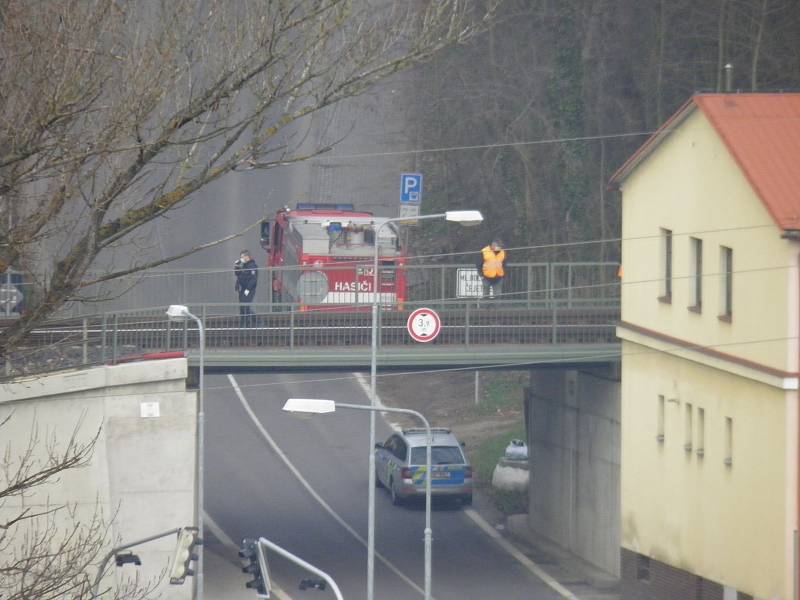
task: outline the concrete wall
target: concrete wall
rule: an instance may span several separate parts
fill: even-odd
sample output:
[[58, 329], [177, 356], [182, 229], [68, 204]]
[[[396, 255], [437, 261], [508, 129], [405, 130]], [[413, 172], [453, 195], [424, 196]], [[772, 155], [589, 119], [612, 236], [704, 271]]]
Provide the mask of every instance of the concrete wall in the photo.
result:
[[[45, 506], [69, 504], [79, 515], [89, 518], [99, 508], [105, 521], [113, 522], [111, 533], [114, 547], [178, 527], [194, 524], [196, 449], [196, 394], [185, 390], [187, 359], [172, 359], [107, 366], [20, 379], [0, 386], [0, 422], [11, 414], [11, 419], [0, 431], [0, 435], [12, 458], [17, 459], [25, 452], [33, 431], [37, 429], [41, 442], [35, 449], [35, 458], [44, 459], [47, 441], [53, 439], [63, 450], [77, 426], [79, 440], [87, 441], [100, 430], [95, 450], [87, 467], [64, 472], [55, 482], [22, 499], [13, 499], [0, 508], [0, 518], [19, 513], [20, 508], [38, 509]], [[167, 567], [173, 553], [176, 537], [170, 536], [134, 548], [143, 566], [110, 567], [118, 582], [136, 574], [142, 579], [158, 578]], [[190, 599], [193, 582], [190, 578], [184, 586], [172, 586], [162, 581], [157, 590], [164, 599]], [[108, 576], [102, 585], [113, 586], [115, 580]], [[98, 551], [98, 559], [102, 558], [112, 545]], [[90, 568], [87, 573], [92, 579], [96, 573]]]
[[620, 528], [620, 385], [612, 373], [593, 373], [581, 371], [548, 369], [531, 371], [531, 385], [528, 398], [528, 439], [531, 465], [529, 493], [529, 527], [590, 563], [616, 576], [620, 575], [619, 556]]

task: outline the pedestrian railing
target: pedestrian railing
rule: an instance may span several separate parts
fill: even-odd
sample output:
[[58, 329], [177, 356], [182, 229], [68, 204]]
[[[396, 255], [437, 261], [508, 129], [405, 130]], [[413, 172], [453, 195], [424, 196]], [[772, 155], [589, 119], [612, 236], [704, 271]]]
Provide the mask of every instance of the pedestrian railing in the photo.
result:
[[[615, 327], [619, 317], [619, 306], [605, 302], [592, 306], [586, 303], [581, 306], [561, 300], [545, 305], [526, 307], [513, 300], [478, 302], [452, 300], [437, 303], [442, 325], [441, 332], [432, 344], [465, 346], [509, 344], [515, 345], [600, 344], [615, 342]], [[148, 353], [197, 350], [199, 346], [199, 327], [193, 320], [177, 323], [167, 318], [165, 306], [131, 311], [118, 311], [51, 322], [33, 332], [30, 344], [22, 355], [12, 358], [12, 363], [23, 364], [43, 363], [55, 367], [115, 362], [126, 357]], [[188, 309], [199, 318], [204, 328], [207, 351], [246, 351], [278, 349], [302, 350], [333, 348], [370, 347], [372, 339], [372, 313], [368, 306], [350, 310], [303, 310], [296, 304], [251, 303], [252, 315], [242, 316], [236, 303], [189, 304]], [[375, 329], [379, 346], [407, 346], [416, 344], [407, 333], [407, 320], [411, 312], [424, 303], [408, 303], [404, 306], [379, 311]]]
[[[153, 270], [83, 288], [81, 295], [90, 302], [72, 303], [65, 308], [62, 316], [78, 316], [102, 312], [135, 310], [143, 306], [182, 304], [229, 303], [236, 300], [235, 279], [232, 270]], [[608, 262], [555, 263], [512, 263], [507, 265], [502, 291], [502, 300], [515, 306], [529, 308], [549, 307], [556, 303], [572, 307], [607, 305], [613, 306], [619, 303], [618, 263]], [[402, 271], [406, 284], [406, 298], [408, 302], [421, 302], [443, 306], [452, 301], [476, 301], [481, 292], [475, 264], [416, 264], [412, 263], [399, 267], [382, 266], [381, 271]], [[272, 306], [288, 300], [272, 294], [272, 280], [278, 278], [302, 287], [302, 281], [309, 281], [308, 289], [294, 289], [302, 296], [313, 297], [318, 294], [319, 278], [300, 278], [301, 274], [320, 272], [332, 279], [344, 269], [352, 273], [352, 267], [319, 265], [311, 267], [261, 268], [254, 302]], [[366, 294], [356, 284], [351, 298], [357, 305], [371, 303], [371, 289]]]

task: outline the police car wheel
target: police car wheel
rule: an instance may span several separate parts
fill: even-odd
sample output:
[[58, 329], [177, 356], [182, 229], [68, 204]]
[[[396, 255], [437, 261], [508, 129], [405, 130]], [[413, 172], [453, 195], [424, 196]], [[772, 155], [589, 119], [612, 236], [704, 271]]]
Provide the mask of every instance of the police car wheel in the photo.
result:
[[398, 495], [392, 481], [390, 481], [389, 485], [389, 489], [391, 497], [391, 501], [394, 506], [398, 506], [402, 504], [402, 498]]
[[471, 493], [462, 497], [462, 503], [464, 506], [468, 506], [472, 505], [473, 501], [473, 497]]

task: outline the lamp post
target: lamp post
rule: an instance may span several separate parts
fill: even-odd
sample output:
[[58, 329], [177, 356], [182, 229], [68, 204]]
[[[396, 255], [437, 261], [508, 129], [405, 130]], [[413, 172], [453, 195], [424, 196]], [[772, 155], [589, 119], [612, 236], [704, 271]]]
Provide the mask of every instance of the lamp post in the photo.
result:
[[[165, 313], [171, 321], [181, 322], [191, 318], [197, 323], [199, 334], [199, 384], [198, 401], [199, 406], [197, 427], [198, 431], [197, 484], [198, 488], [196, 496], [196, 515], [198, 527], [198, 536], [200, 540], [204, 539], [203, 511], [204, 503], [204, 368], [205, 332], [201, 319], [191, 313], [186, 305], [170, 305]], [[197, 600], [203, 600], [204, 580], [204, 555], [202, 542], [198, 547], [197, 576]]]
[[[373, 409], [378, 407], [376, 387], [377, 355], [377, 328], [380, 292], [378, 271], [380, 240], [380, 231], [388, 224], [412, 220], [445, 220], [458, 222], [464, 225], [476, 225], [482, 222], [483, 218], [480, 212], [475, 210], [462, 210], [421, 216], [386, 219], [375, 227], [374, 240], [371, 328], [371, 366], [370, 389], [370, 402]], [[369, 455], [368, 535], [367, 554], [367, 600], [373, 600], [374, 596], [375, 496], [375, 460], [374, 456], [375, 436], [375, 414], [374, 409], [370, 414], [369, 439], [370, 446]]]
[[[431, 452], [432, 436], [430, 426], [426, 418], [419, 412], [409, 409], [378, 407], [336, 402], [332, 400], [291, 398], [287, 400], [282, 410], [293, 412], [313, 414], [321, 414], [333, 412], [338, 408], [370, 411], [372, 420], [376, 411], [381, 411], [413, 415], [421, 420], [426, 430], [426, 456], [425, 501], [424, 556], [424, 600], [431, 600], [432, 564], [431, 494]], [[373, 445], [372, 455], [374, 458], [374, 443]], [[369, 488], [374, 491], [374, 484]]]

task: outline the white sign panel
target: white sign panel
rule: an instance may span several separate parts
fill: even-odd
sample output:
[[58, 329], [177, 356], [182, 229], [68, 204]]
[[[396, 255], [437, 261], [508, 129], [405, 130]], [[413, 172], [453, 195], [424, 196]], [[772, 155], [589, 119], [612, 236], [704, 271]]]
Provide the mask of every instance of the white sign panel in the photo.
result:
[[160, 415], [160, 411], [159, 402], [141, 402], [140, 405], [140, 414], [141, 418], [158, 418]]
[[476, 297], [480, 298], [483, 294], [483, 281], [476, 268], [459, 268], [457, 271], [457, 297], [461, 298]]
[[399, 218], [409, 218], [410, 220], [401, 222], [401, 224], [406, 225], [417, 225], [418, 221], [413, 218], [419, 216], [420, 211], [420, 207], [418, 204], [416, 205], [405, 204], [400, 206], [399, 213]]

